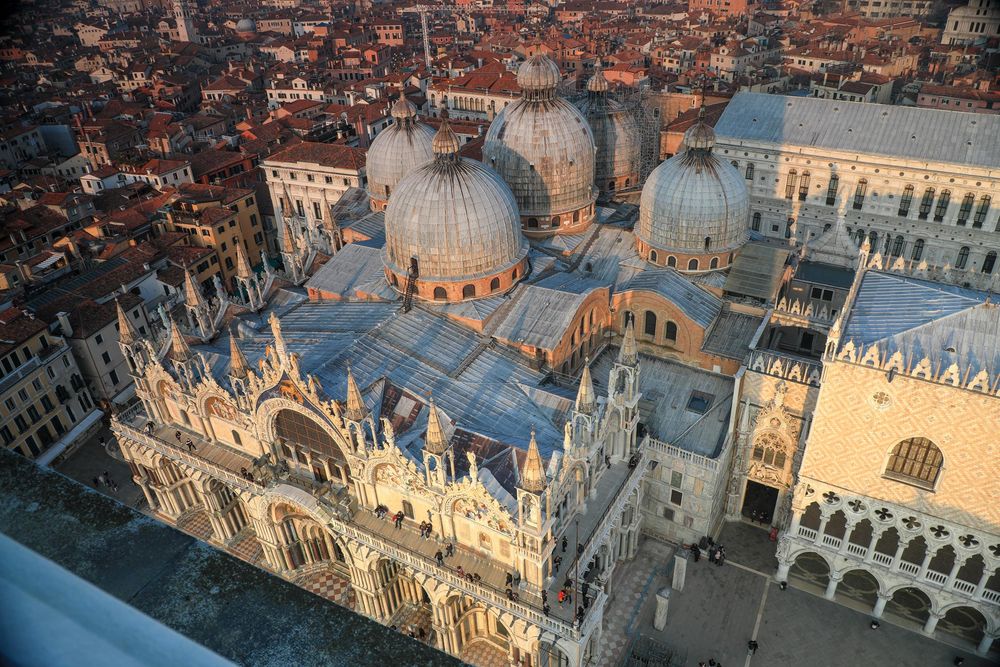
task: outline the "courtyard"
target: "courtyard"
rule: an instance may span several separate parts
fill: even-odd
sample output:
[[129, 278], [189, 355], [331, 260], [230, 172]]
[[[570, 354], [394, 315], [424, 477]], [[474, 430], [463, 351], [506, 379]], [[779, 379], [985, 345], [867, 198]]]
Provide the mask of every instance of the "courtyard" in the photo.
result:
[[[671, 587], [673, 548], [652, 540], [643, 540], [635, 565], [619, 570], [614, 596], [606, 616], [605, 646], [600, 665], [622, 665], [632, 650], [637, 654], [649, 653], [649, 644], [676, 655], [674, 665], [693, 667], [712, 658], [725, 667], [763, 665], [770, 667], [852, 667], [864, 665], [897, 665], [903, 667], [949, 667], [959, 655], [965, 659], [963, 667], [981, 667], [998, 664], [995, 651], [987, 658], [975, 656], [971, 642], [963, 647], [961, 639], [938, 632], [934, 639], [924, 636], [902, 616], [885, 614], [877, 631], [869, 627], [871, 616], [860, 609], [822, 599], [822, 591], [793, 578], [785, 591], [773, 582], [774, 546], [765, 531], [739, 522], [724, 527], [719, 542], [725, 545], [728, 559], [723, 566], [713, 565], [705, 557], [698, 563], [688, 562], [686, 581], [682, 591], [671, 591], [667, 621], [662, 632], [652, 628], [658, 590]], [[755, 656], [748, 656], [747, 643], [753, 637], [760, 644]]]

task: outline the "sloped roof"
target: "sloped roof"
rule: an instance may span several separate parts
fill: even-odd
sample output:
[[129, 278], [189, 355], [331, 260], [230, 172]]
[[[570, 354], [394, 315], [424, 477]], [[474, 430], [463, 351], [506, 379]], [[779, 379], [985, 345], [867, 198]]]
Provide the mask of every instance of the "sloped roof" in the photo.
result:
[[735, 258], [725, 283], [724, 290], [729, 293], [757, 298], [769, 302], [776, 293], [789, 253], [786, 249], [755, 243], [749, 243], [742, 248]]
[[707, 328], [718, 315], [722, 307], [722, 301], [707, 291], [698, 287], [672, 269], [654, 269], [650, 268], [639, 273], [617, 288], [617, 292], [622, 293], [634, 290], [642, 290], [657, 293], [673, 303], [693, 321], [703, 328]]

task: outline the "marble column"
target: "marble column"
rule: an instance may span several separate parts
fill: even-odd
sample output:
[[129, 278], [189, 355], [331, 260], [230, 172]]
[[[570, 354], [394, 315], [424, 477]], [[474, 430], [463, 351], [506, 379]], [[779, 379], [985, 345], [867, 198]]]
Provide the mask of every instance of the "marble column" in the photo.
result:
[[872, 616], [877, 619], [881, 618], [883, 614], [888, 601], [891, 600], [891, 596], [880, 594], [878, 594], [877, 599], [872, 611]]
[[828, 584], [824, 593], [824, 597], [829, 600], [833, 600], [835, 598], [836, 590], [840, 580], [840, 577], [836, 577], [833, 573], [831, 573]]

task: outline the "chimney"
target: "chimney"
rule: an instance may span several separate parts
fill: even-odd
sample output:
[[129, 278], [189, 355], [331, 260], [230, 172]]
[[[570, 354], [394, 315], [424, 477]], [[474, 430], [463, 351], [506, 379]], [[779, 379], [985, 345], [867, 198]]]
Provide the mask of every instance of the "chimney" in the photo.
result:
[[60, 324], [63, 336], [71, 337], [73, 333], [73, 329], [70, 323], [68, 313], [62, 311], [56, 314]]

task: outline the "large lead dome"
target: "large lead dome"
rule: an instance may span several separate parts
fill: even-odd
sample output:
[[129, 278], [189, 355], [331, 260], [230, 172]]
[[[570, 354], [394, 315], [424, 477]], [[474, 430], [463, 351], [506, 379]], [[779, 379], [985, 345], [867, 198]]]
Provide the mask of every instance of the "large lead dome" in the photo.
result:
[[528, 235], [540, 236], [563, 232], [572, 233], [586, 227], [592, 220], [596, 195], [594, 187], [594, 140], [590, 127], [580, 112], [571, 104], [556, 96], [555, 91], [561, 77], [557, 66], [547, 57], [537, 54], [523, 63], [518, 73], [518, 83], [522, 90], [522, 98], [504, 108], [493, 121], [486, 136], [483, 152], [484, 161], [498, 172], [510, 187], [518, 203], [523, 228]]
[[654, 264], [675, 267], [681, 271], [704, 271], [725, 268], [731, 263], [734, 252], [746, 242], [749, 211], [749, 194], [742, 175], [734, 166], [713, 156], [714, 131], [704, 120], [704, 107], [697, 122], [684, 134], [685, 150], [658, 166], [649, 176], [642, 191], [638, 224], [636, 230], [638, 251], [644, 259]]
[[588, 95], [576, 104], [589, 123], [596, 144], [595, 167], [595, 184], [598, 190], [607, 193], [638, 186], [640, 167], [640, 134], [638, 125], [622, 104], [609, 96], [609, 85], [598, 62], [594, 74], [588, 82]]
[[391, 112], [395, 122], [376, 136], [369, 149], [366, 159], [366, 172], [368, 184], [368, 190], [373, 210], [381, 210], [385, 208], [390, 195], [404, 177], [414, 169], [432, 160], [433, 156], [431, 145], [435, 132], [433, 128], [417, 120], [415, 107], [401, 95], [399, 99], [393, 106]]
[[386, 243], [383, 258], [388, 280], [398, 291], [405, 291], [408, 277], [416, 269], [416, 296], [427, 300], [454, 301], [485, 296], [508, 288], [523, 276], [527, 268], [528, 244], [520, 232], [517, 204], [510, 190], [497, 173], [480, 162], [458, 156], [459, 141], [445, 119], [433, 141], [434, 160], [414, 170], [399, 183], [386, 209], [385, 220]]

